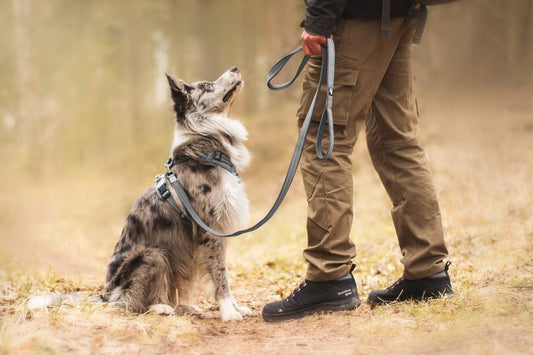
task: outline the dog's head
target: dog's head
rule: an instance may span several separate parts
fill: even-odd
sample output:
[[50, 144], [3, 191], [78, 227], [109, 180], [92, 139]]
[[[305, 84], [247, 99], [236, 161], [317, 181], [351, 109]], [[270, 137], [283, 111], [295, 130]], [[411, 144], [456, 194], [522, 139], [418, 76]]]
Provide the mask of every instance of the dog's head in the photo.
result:
[[188, 84], [181, 80], [176, 80], [167, 74], [167, 79], [169, 83], [173, 102], [176, 115], [177, 123], [186, 126], [188, 120], [200, 120], [210, 116], [226, 116], [229, 109], [235, 98], [242, 88], [242, 82], [239, 70], [234, 66], [213, 82], [203, 81]]
[[227, 113], [243, 85], [239, 70], [234, 66], [213, 82], [203, 81], [188, 84], [181, 80], [176, 80], [167, 74], [176, 117], [176, 123], [174, 131], [174, 139], [172, 145], [172, 150], [185, 142], [192, 136], [196, 135], [209, 136], [221, 142], [226, 148], [234, 164], [239, 167], [243, 167], [247, 165], [250, 159], [248, 151], [243, 144], [247, 137], [247, 132], [245, 128], [239, 121], [227, 118]]

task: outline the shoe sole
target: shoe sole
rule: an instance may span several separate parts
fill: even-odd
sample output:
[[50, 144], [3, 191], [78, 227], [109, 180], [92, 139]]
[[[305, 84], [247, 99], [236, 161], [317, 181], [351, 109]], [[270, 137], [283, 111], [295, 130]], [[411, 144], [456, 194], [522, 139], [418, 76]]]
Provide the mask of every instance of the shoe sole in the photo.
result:
[[452, 292], [435, 295], [424, 296], [420, 298], [401, 298], [399, 297], [393, 300], [389, 299], [383, 299], [378, 296], [374, 297], [370, 296], [367, 299], [367, 303], [370, 307], [372, 309], [377, 306], [388, 305], [403, 302], [409, 301], [418, 302], [424, 302], [435, 299], [446, 299], [454, 297], [454, 292]]
[[273, 314], [262, 312], [262, 316], [265, 322], [271, 322], [284, 321], [286, 320], [297, 319], [317, 313], [323, 312], [351, 310], [355, 309], [360, 306], [361, 302], [359, 297], [346, 300], [342, 300], [323, 303], [316, 305], [310, 307], [302, 310], [294, 311], [289, 313], [277, 314]]

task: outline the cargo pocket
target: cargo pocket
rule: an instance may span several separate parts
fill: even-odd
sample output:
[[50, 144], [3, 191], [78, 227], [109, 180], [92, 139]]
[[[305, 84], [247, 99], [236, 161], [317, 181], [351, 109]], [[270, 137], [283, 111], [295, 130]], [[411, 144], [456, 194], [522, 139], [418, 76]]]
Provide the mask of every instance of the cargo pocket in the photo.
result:
[[[332, 109], [334, 124], [342, 125], [346, 125], [354, 97], [353, 97], [358, 76], [360, 70], [353, 68], [336, 66], [335, 71], [333, 101], [333, 105]], [[316, 91], [321, 69], [321, 58], [312, 58], [308, 63], [303, 82], [303, 91], [299, 108], [297, 112], [297, 117], [303, 119], [306, 117], [309, 107]], [[326, 88], [326, 84], [323, 83], [314, 109], [312, 120], [316, 121], [320, 121], [325, 106]]]

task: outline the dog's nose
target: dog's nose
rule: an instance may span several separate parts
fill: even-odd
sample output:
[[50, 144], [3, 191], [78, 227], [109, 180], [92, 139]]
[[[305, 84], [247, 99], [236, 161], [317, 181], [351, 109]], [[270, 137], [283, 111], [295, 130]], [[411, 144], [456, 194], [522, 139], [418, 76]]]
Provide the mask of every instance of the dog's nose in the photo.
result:
[[230, 72], [238, 72], [239, 71], [237, 67], [235, 66], [233, 66], [230, 70]]

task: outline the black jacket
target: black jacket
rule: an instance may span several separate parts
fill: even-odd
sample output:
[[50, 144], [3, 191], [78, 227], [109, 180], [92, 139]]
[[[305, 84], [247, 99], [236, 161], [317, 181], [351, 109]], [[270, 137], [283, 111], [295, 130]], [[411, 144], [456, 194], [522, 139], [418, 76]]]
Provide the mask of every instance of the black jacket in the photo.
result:
[[[381, 17], [382, 7], [382, 0], [305, 0], [306, 6], [306, 17], [304, 22], [304, 26], [307, 32], [317, 35], [329, 36], [334, 28], [338, 18], [355, 18], [359, 17], [368, 18], [377, 18]], [[406, 17], [412, 4], [412, 0], [391, 0], [391, 17]]]

